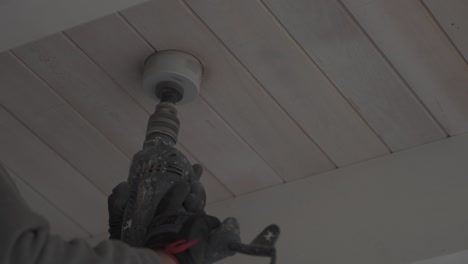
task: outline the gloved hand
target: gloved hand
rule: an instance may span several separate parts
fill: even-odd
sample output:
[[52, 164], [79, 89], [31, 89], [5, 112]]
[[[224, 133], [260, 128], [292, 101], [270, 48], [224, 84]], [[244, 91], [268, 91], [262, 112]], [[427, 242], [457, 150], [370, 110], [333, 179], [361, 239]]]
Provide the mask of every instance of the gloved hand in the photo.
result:
[[171, 215], [160, 217], [159, 222], [155, 228], [149, 232], [149, 239], [147, 243], [147, 247], [167, 254], [174, 257], [177, 262], [181, 264], [210, 264], [235, 254], [234, 250], [231, 250], [229, 245], [234, 242], [240, 242], [240, 234], [238, 224], [236, 218], [228, 218], [222, 223], [215, 217], [204, 214], [192, 214], [190, 217], [184, 214], [178, 215]]
[[228, 218], [222, 223], [215, 217], [207, 215], [201, 211], [196, 213], [180, 210], [183, 200], [175, 194], [184, 192], [184, 186], [176, 186], [168, 196], [172, 197], [170, 206], [167, 206], [165, 211], [155, 217], [151, 225], [148, 230], [146, 247], [161, 251], [173, 257], [181, 264], [209, 264], [229, 256], [233, 256], [235, 252], [230, 249], [229, 243], [240, 242], [238, 222], [233, 218]]
[[127, 182], [123, 182], [119, 184], [112, 190], [112, 194], [108, 198], [108, 209], [109, 217], [108, 221], [109, 227], [108, 231], [110, 236], [109, 239], [121, 240], [121, 236], [122, 224], [125, 207], [130, 197], [130, 187]]
[[235, 253], [229, 246], [230, 243], [236, 242], [240, 242], [240, 230], [238, 222], [236, 218], [230, 217], [224, 220], [219, 227], [213, 230], [209, 235], [205, 249], [204, 263], [210, 264], [230, 256], [233, 256]]
[[204, 188], [200, 181], [200, 179], [203, 173], [203, 169], [200, 164], [196, 164], [192, 166], [194, 171], [194, 175], [190, 181], [190, 192], [183, 204], [185, 209], [190, 212], [196, 212], [203, 211], [206, 203], [206, 193]]
[[[110, 239], [114, 239], [121, 240], [121, 235], [122, 224], [125, 207], [130, 197], [130, 185], [126, 182], [122, 182], [113, 189], [112, 194], [108, 197], [109, 229]], [[193, 165], [194, 174], [190, 181], [190, 190], [188, 195], [184, 195], [183, 208], [187, 211], [194, 212], [198, 212], [203, 210], [206, 203], [206, 194], [203, 186], [199, 180], [203, 172], [202, 166], [198, 164]], [[160, 205], [156, 214], [167, 210], [167, 207], [173, 198], [181, 195], [171, 192], [166, 198], [162, 200]]]
[[194, 213], [203, 211], [206, 203], [206, 193], [204, 188], [200, 181], [203, 172], [203, 168], [200, 164], [196, 164], [192, 166], [194, 173], [190, 178], [190, 188], [188, 196], [183, 189], [172, 190], [162, 199], [161, 204], [155, 214], [155, 215], [159, 215], [168, 210], [167, 208], [168, 204], [173, 203], [178, 200], [182, 197], [184, 197], [182, 204], [178, 204], [179, 208], [176, 209], [183, 209], [188, 212], [194, 212]]

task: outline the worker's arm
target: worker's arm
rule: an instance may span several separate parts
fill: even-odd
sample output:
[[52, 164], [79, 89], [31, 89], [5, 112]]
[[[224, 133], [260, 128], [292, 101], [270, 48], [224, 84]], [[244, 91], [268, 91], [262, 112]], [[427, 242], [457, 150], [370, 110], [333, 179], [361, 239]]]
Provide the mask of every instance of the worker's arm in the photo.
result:
[[67, 242], [59, 237], [50, 235], [48, 223], [41, 217], [30, 210], [20, 195], [14, 183], [0, 163], [0, 207], [2, 212], [0, 216], [0, 263], [11, 264], [86, 264], [90, 263], [97, 264], [174, 264], [173, 260], [165, 254], [157, 253], [148, 249], [140, 249], [132, 248], [125, 244], [119, 241], [105, 241], [93, 248], [83, 240], [78, 239]]

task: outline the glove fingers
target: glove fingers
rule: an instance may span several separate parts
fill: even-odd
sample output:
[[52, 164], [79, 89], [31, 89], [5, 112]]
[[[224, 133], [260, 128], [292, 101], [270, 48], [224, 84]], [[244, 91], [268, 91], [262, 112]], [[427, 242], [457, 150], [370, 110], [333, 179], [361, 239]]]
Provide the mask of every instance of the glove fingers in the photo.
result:
[[191, 187], [190, 193], [187, 198], [184, 202], [184, 207], [187, 211], [192, 212], [196, 212], [203, 211], [206, 203], [206, 194], [205, 190], [203, 186], [199, 180], [203, 172], [203, 167], [199, 164], [192, 165], [194, 173], [192, 180], [191, 178], [191, 182], [190, 189]]
[[196, 212], [203, 211], [206, 203], [206, 193], [204, 188], [202, 184], [198, 181], [191, 183], [191, 191], [187, 198], [184, 202], [184, 206], [187, 211], [192, 212]]
[[189, 194], [189, 195], [187, 199], [184, 203], [184, 208], [189, 212], [191, 212], [196, 213], [204, 210], [205, 202], [193, 194]]
[[175, 185], [165, 194], [163, 199], [160, 202], [146, 233], [145, 242], [145, 247], [156, 248], [163, 248], [173, 242], [182, 239], [186, 239], [183, 237], [179, 237], [179, 232], [185, 223], [191, 216], [183, 211], [183, 203], [190, 191], [190, 187], [188, 183], [180, 183]]
[[239, 236], [240, 234], [240, 229], [239, 224], [236, 218], [230, 217], [228, 217], [223, 221], [221, 225], [221, 229], [226, 232], [228, 232], [236, 236]]
[[240, 228], [239, 229], [239, 224], [237, 219], [233, 217], [229, 217], [225, 219], [222, 223], [223, 226], [225, 226], [239, 230]]
[[212, 231], [218, 228], [221, 224], [220, 220], [215, 217], [207, 215], [197, 215], [190, 219], [181, 232], [187, 234], [187, 240], [203, 240], [207, 239]]
[[130, 197], [130, 187], [128, 183], [127, 182], [123, 182], [119, 184], [112, 190], [112, 194], [108, 197], [108, 206], [109, 212], [111, 212], [114, 214], [118, 214], [123, 215], [123, 212], [128, 201]]
[[215, 229], [220, 227], [222, 224], [220, 220], [216, 217], [207, 215], [206, 219], [205, 217], [205, 221], [206, 221], [208, 226], [211, 231]]
[[205, 263], [211, 263], [216, 262], [222, 259], [235, 254], [235, 252], [230, 248], [230, 244], [234, 242], [240, 242], [239, 231], [239, 224], [235, 218], [230, 217], [225, 219], [218, 227], [212, 226], [215, 227], [211, 230], [208, 242], [207, 249], [205, 257]]
[[187, 183], [179, 183], [172, 188], [164, 197], [157, 209], [156, 215], [168, 214], [172, 212], [176, 212], [183, 208], [183, 204], [189, 194], [190, 190], [190, 185]]
[[110, 239], [120, 239], [121, 231], [121, 226], [122, 224], [124, 211], [127, 203], [130, 198], [130, 185], [126, 182], [122, 182], [115, 187], [112, 191], [112, 194], [108, 198], [109, 227]]
[[192, 167], [194, 171], [194, 177], [196, 180], [200, 180], [201, 177], [203, 173], [203, 167], [199, 164], [194, 164]]

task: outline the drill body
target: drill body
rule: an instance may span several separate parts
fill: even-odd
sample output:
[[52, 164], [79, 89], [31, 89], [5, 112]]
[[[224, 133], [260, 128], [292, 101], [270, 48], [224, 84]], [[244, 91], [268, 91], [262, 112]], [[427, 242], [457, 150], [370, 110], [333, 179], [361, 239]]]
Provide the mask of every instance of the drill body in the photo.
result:
[[[144, 145], [142, 150], [134, 155], [130, 169], [128, 180], [131, 190], [130, 198], [125, 208], [123, 220], [121, 237], [124, 242], [136, 247], [144, 247], [147, 240], [148, 227], [158, 212], [158, 206], [167, 194], [177, 185], [187, 185], [188, 189], [192, 183], [198, 180], [191, 164], [184, 154], [175, 148], [177, 141], [180, 122], [177, 117], [177, 111], [174, 104], [182, 97], [169, 88], [169, 93], [163, 94], [161, 101], [157, 106], [155, 112], [149, 119]], [[271, 257], [271, 264], [276, 263], [276, 251], [274, 246], [279, 236], [279, 228], [275, 225], [270, 225], [262, 231], [252, 243], [248, 245], [238, 242], [234, 242], [229, 245], [230, 249], [237, 252], [250, 255]], [[184, 213], [184, 208], [180, 208], [180, 212]]]
[[163, 101], [156, 108], [155, 112], [149, 119], [145, 142], [142, 150], [134, 155], [130, 169], [128, 180], [131, 190], [131, 196], [125, 209], [122, 227], [122, 240], [133, 246], [140, 247], [145, 245], [147, 229], [157, 211], [157, 206], [164, 197], [175, 185], [184, 184], [189, 185], [194, 175], [193, 169], [189, 161], [180, 151], [175, 148], [179, 127], [179, 122], [174, 104], [168, 101]]

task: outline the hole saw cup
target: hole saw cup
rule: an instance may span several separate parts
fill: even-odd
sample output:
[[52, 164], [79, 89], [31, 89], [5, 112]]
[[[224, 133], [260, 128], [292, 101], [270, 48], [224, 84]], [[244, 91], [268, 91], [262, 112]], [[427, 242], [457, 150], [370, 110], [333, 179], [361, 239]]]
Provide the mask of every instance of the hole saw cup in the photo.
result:
[[158, 51], [146, 59], [144, 68], [143, 81], [143, 87], [146, 94], [157, 102], [159, 102], [163, 99], [164, 93], [168, 92], [168, 90], [173, 89], [182, 95], [177, 103], [183, 104], [193, 102], [199, 94], [203, 71], [203, 67], [200, 61], [189, 53], [173, 50]]
[[176, 144], [180, 123], [177, 117], [176, 103], [181, 104], [189, 103], [195, 100], [199, 94], [203, 71], [203, 67], [200, 61], [193, 56], [185, 52], [173, 50], [166, 50], [157, 52], [148, 57], [144, 65], [143, 86], [145, 93], [159, 103], [156, 108], [155, 112], [150, 118], [148, 125], [146, 136], [146, 141], [153, 139], [155, 135], [164, 134], [170, 137]]

